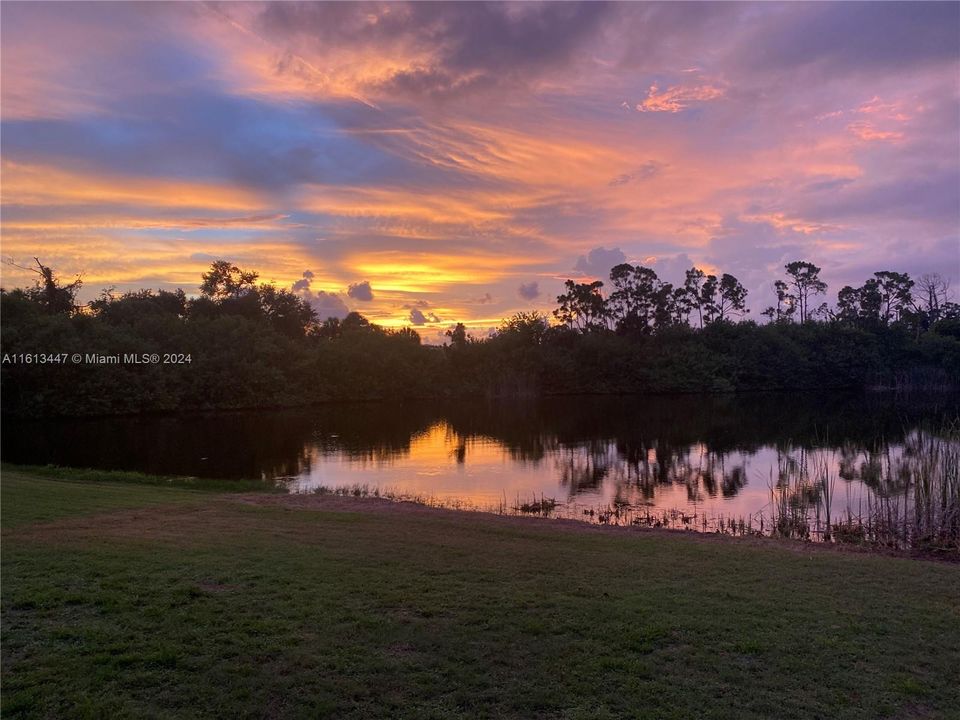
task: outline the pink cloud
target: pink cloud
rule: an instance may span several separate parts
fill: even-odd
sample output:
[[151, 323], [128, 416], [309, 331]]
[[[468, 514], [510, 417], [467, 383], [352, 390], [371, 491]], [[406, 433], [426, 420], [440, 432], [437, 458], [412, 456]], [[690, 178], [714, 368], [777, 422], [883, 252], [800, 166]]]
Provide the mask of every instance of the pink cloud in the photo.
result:
[[651, 85], [646, 99], [635, 106], [638, 112], [665, 112], [676, 113], [686, 109], [693, 103], [705, 102], [718, 99], [725, 95], [725, 89], [713, 85], [707, 84], [689, 87], [681, 86], [671, 86], [662, 92], [656, 82]]
[[876, 127], [873, 123], [865, 121], [858, 121], [848, 125], [847, 130], [863, 141], [899, 141], [904, 139], [904, 133], [892, 130], [883, 130]]

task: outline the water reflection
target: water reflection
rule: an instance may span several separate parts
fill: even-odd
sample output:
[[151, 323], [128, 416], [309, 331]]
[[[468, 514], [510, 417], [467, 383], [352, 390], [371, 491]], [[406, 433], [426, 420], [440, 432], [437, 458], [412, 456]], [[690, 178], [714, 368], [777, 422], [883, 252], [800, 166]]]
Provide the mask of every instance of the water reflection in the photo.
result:
[[[679, 517], [752, 519], [779, 506], [821, 506], [828, 495], [826, 515], [899, 493], [912, 482], [921, 424], [936, 426], [957, 416], [959, 404], [954, 396], [907, 402], [886, 397], [752, 396], [721, 397], [557, 398], [528, 403], [386, 404], [333, 405], [293, 411], [219, 413], [184, 417], [124, 418], [46, 422], [4, 421], [2, 453], [7, 462], [65, 465], [223, 478], [285, 478], [293, 491], [310, 491], [320, 487], [363, 487], [439, 500], [456, 500], [479, 506], [517, 507], [536, 498], [555, 498], [569, 515], [605, 507], [637, 513], [679, 509]], [[810, 479], [820, 471], [828, 473], [834, 486], [816, 488]]]

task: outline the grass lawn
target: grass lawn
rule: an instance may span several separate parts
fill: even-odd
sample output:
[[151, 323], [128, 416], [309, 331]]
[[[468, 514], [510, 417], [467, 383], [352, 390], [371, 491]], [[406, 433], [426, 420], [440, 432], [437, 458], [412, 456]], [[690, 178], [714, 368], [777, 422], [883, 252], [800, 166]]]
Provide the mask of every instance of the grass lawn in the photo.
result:
[[202, 483], [150, 481], [149, 477], [4, 468], [0, 477], [2, 528], [2, 713], [4, 718], [298, 717], [375, 718], [960, 718], [960, 565], [832, 551], [768, 542], [573, 527], [567, 524], [451, 512], [332, 497], [302, 499], [218, 492]]

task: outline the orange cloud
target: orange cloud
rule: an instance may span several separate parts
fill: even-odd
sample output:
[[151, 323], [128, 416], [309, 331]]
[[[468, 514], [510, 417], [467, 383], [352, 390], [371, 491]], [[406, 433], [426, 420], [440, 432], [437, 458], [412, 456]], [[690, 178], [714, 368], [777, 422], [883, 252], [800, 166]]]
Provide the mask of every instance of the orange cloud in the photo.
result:
[[48, 166], [4, 161], [2, 165], [3, 173], [3, 184], [0, 195], [4, 204], [27, 205], [54, 205], [135, 204], [140, 206], [174, 208], [202, 208], [207, 210], [254, 211], [267, 209], [265, 202], [251, 191], [223, 184], [205, 183], [123, 176], [112, 176], [73, 172]]

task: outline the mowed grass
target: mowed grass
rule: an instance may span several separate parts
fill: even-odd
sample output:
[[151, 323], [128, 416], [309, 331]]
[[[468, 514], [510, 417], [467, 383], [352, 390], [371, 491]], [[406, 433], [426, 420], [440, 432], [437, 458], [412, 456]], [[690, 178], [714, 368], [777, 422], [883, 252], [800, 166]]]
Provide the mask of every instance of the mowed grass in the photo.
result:
[[69, 481], [6, 468], [0, 478], [3, 526], [2, 621], [3, 718], [61, 718], [265, 718], [960, 718], [960, 565], [785, 547], [779, 544], [646, 532], [578, 530], [559, 524], [321, 498], [315, 506], [141, 483]]

